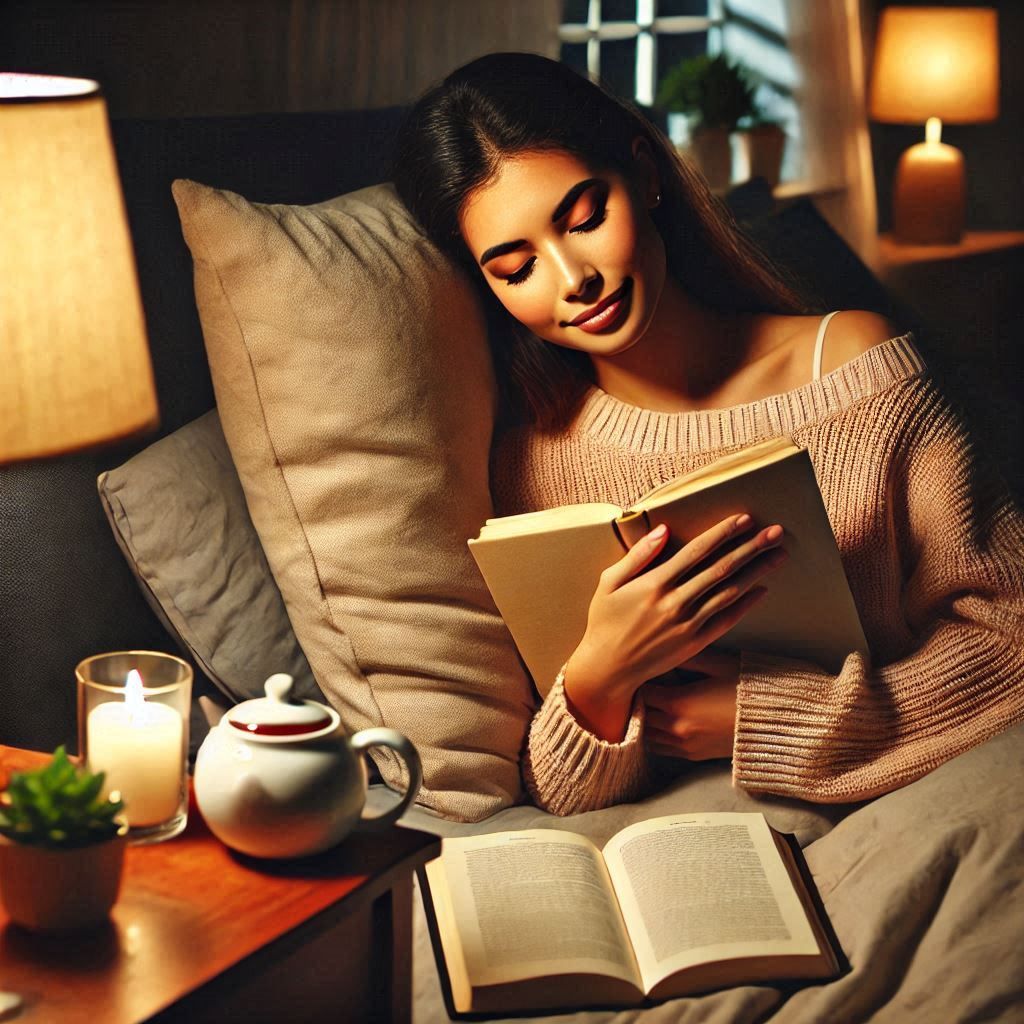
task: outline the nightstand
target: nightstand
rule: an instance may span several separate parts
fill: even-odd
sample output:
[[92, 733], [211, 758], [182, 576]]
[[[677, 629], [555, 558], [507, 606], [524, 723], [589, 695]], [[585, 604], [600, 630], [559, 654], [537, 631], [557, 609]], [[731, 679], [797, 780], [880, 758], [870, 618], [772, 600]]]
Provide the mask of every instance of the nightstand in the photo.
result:
[[[289, 861], [262, 861], [232, 853], [211, 835], [192, 801], [188, 826], [181, 835], [164, 843], [128, 847], [121, 892], [108, 925], [75, 936], [30, 933], [10, 924], [0, 908], [0, 985], [26, 999], [18, 1019], [28, 1024], [219, 1024], [226, 1021], [266, 1024], [294, 1021], [408, 1022], [411, 1018], [412, 882], [414, 872], [440, 853], [440, 838], [396, 825], [378, 833], [353, 833], [335, 848], [317, 856]], [[47, 756], [0, 745], [0, 789], [6, 784], [8, 772], [45, 764]]]
[[926, 246], [898, 244], [889, 234], [880, 236], [874, 272], [892, 293], [921, 317], [923, 353], [945, 377], [952, 396], [961, 400], [977, 432], [1000, 465], [1019, 500], [1024, 492], [1024, 231], [967, 232], [959, 244]]

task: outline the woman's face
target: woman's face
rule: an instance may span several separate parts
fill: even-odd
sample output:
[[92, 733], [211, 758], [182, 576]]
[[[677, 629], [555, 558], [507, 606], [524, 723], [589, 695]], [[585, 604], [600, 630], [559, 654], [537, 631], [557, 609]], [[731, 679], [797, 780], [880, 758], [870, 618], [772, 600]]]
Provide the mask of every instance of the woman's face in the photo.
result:
[[496, 177], [470, 195], [459, 216], [462, 235], [491, 289], [511, 315], [543, 340], [599, 356], [612, 356], [632, 346], [645, 332], [652, 319], [665, 279], [664, 244], [646, 209], [655, 202], [653, 195], [636, 195], [640, 192], [657, 193], [652, 159], [638, 156], [638, 186], [632, 186], [618, 172], [594, 171], [574, 156], [557, 151], [518, 154], [504, 160]]

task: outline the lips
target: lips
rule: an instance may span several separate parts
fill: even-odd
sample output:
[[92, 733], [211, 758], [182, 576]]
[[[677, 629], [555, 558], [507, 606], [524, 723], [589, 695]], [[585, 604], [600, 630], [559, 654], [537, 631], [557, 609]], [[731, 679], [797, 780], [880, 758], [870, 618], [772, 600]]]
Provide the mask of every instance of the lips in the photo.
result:
[[629, 309], [632, 289], [632, 279], [628, 277], [621, 287], [566, 324], [590, 333], [595, 333], [617, 327]]

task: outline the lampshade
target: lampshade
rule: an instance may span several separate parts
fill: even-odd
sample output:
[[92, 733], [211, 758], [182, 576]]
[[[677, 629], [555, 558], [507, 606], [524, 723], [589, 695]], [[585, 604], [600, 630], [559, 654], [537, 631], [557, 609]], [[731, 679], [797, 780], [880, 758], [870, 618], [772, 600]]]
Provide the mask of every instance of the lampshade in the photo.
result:
[[974, 123], [994, 120], [998, 116], [999, 72], [997, 14], [992, 8], [892, 7], [882, 10], [877, 36], [870, 94], [870, 116], [877, 121], [897, 123], [923, 123], [932, 116], [949, 123]]
[[157, 403], [132, 248], [104, 101], [96, 81], [0, 72], [0, 426], [0, 462], [54, 455], [121, 438], [157, 424]]

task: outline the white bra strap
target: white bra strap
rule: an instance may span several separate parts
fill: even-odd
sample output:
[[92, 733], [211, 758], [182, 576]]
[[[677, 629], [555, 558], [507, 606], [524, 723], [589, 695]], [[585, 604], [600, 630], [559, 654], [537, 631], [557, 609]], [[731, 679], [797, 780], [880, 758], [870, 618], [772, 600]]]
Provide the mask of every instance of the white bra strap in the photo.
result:
[[813, 381], [820, 380], [824, 338], [827, 326], [832, 317], [840, 310], [836, 310], [823, 317], [819, 326], [816, 340], [813, 365]]

